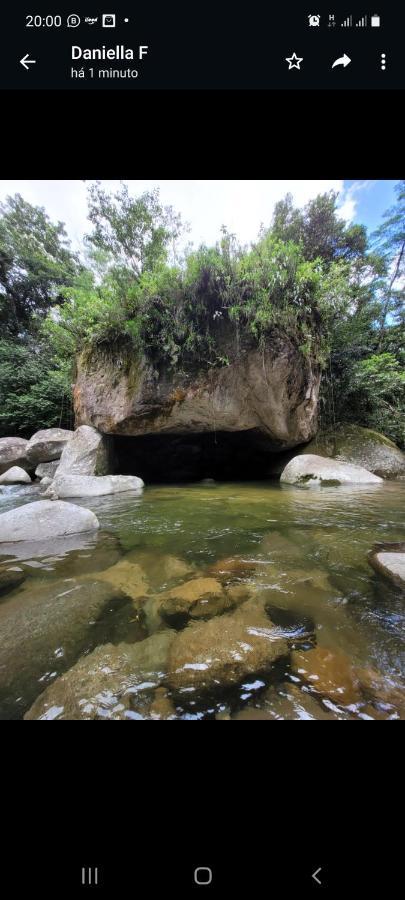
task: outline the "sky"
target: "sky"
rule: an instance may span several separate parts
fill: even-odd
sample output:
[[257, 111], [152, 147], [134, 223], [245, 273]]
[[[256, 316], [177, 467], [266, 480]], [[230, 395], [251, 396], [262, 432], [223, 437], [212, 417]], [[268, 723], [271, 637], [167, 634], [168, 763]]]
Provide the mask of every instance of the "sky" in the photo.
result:
[[[256, 240], [261, 224], [270, 225], [274, 204], [290, 191], [297, 206], [301, 207], [318, 194], [330, 190], [338, 191], [340, 214], [346, 221], [364, 223], [372, 232], [380, 222], [383, 212], [393, 204], [395, 181], [381, 180], [269, 180], [157, 180], [125, 181], [134, 196], [158, 186], [163, 205], [171, 205], [181, 214], [183, 221], [189, 223], [190, 229], [184, 240], [197, 247], [202, 243], [213, 245], [220, 236], [221, 225], [225, 225], [244, 244]], [[19, 193], [30, 203], [44, 207], [52, 221], [64, 221], [74, 250], [81, 250], [83, 243], [83, 235], [90, 230], [86, 217], [87, 213], [86, 195], [89, 182], [79, 181], [20, 180], [16, 181], [0, 181], [0, 202], [9, 194]], [[103, 180], [103, 187], [108, 190], [117, 190], [120, 182]]]

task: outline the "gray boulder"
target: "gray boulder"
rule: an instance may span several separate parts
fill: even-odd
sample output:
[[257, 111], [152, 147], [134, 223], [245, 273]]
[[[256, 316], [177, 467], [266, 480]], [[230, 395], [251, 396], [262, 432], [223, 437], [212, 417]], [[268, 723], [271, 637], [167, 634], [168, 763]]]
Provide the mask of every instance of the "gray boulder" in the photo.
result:
[[25, 469], [33, 468], [28, 462], [26, 455], [26, 449], [28, 444], [28, 440], [17, 437], [5, 437], [0, 439], [0, 474], [2, 474], [12, 466], [17, 465]]
[[51, 485], [53, 481], [54, 480], [50, 477], [44, 476], [46, 477], [41, 478], [41, 480], [40, 484], [45, 487], [47, 487]]
[[49, 478], [52, 480], [54, 476], [59, 465], [59, 460], [55, 460], [49, 462], [41, 463], [36, 467], [35, 472], [35, 476], [41, 479], [45, 477]]
[[140, 494], [144, 486], [143, 480], [135, 476], [79, 476], [75, 475], [67, 476], [57, 474], [52, 483], [51, 490], [56, 492], [58, 498], [73, 497], [83, 497], [100, 496], [130, 491]]
[[39, 541], [56, 537], [95, 530], [100, 527], [97, 518], [90, 510], [62, 501], [39, 500], [9, 511], [0, 515], [0, 543], [9, 543], [23, 541]]
[[59, 459], [63, 450], [72, 437], [74, 432], [72, 431], [58, 428], [42, 429], [33, 435], [28, 443], [26, 450], [27, 458], [32, 465], [36, 466], [37, 464], [54, 460]]
[[374, 570], [399, 587], [405, 588], [405, 542], [392, 543], [377, 544], [370, 553], [368, 557], [368, 561]]
[[8, 484], [31, 483], [31, 479], [29, 474], [22, 468], [18, 466], [14, 466], [10, 468], [0, 476], [0, 484]]
[[280, 481], [284, 483], [303, 486], [331, 486], [343, 484], [374, 483], [382, 483], [383, 479], [360, 467], [310, 454], [303, 454], [295, 457], [289, 462], [282, 472]]
[[110, 446], [108, 437], [104, 436], [94, 427], [82, 425], [73, 433], [72, 440], [68, 443], [62, 453], [59, 466], [57, 470], [57, 475], [74, 475], [83, 476], [106, 475], [110, 470], [109, 456]]
[[302, 452], [332, 458], [355, 465], [364, 467], [369, 471], [383, 478], [394, 478], [405, 475], [405, 454], [389, 439], [376, 431], [356, 425], [343, 425], [332, 431], [326, 431], [321, 433], [308, 444]]

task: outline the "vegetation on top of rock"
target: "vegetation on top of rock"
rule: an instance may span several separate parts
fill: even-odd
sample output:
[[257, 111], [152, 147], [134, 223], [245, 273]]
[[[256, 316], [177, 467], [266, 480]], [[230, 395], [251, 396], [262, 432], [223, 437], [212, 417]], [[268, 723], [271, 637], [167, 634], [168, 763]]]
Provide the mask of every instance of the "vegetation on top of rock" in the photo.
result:
[[383, 431], [399, 444], [403, 444], [404, 397], [403, 278], [405, 267], [405, 182], [397, 186], [398, 201], [371, 241], [363, 225], [349, 225], [340, 218], [336, 194], [328, 193], [310, 201], [303, 210], [294, 208], [290, 195], [276, 205], [272, 222], [250, 247], [244, 247], [224, 228], [217, 246], [179, 253], [177, 241], [184, 228], [173, 208], [162, 206], [157, 190], [133, 199], [125, 186], [111, 196], [97, 183], [89, 187], [89, 219], [93, 227], [85, 242], [85, 263], [71, 251], [62, 223], [52, 224], [43, 209], [30, 206], [18, 194], [0, 207], [0, 319], [2, 326], [0, 377], [0, 433], [29, 434], [35, 427], [71, 426], [71, 385], [76, 352], [114, 354], [125, 347], [132, 361], [145, 355], [158, 370], [160, 365], [181, 371], [227, 365], [253, 346], [263, 350], [288, 340], [323, 368], [322, 425], [351, 421]]

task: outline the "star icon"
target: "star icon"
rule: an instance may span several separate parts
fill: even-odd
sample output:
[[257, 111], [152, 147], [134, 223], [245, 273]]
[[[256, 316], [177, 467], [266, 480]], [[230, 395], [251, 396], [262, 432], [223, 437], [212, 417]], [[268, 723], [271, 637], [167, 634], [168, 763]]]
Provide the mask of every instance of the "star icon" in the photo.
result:
[[295, 51], [292, 56], [290, 58], [286, 58], [286, 60], [289, 64], [289, 70], [296, 68], [300, 71], [300, 65], [303, 61], [303, 58], [299, 58], [296, 54]]

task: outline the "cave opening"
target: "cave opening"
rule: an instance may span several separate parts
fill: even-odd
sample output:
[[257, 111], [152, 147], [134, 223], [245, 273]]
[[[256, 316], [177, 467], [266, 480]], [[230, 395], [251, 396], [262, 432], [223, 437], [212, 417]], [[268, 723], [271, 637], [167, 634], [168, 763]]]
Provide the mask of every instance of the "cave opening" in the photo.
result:
[[255, 481], [279, 476], [282, 467], [281, 463], [285, 456], [262, 434], [256, 430], [237, 432], [219, 432], [176, 434], [159, 434], [140, 436], [112, 435], [114, 467], [115, 474], [138, 475], [147, 483], [172, 483], [200, 481], [206, 479], [213, 479], [217, 481]]

